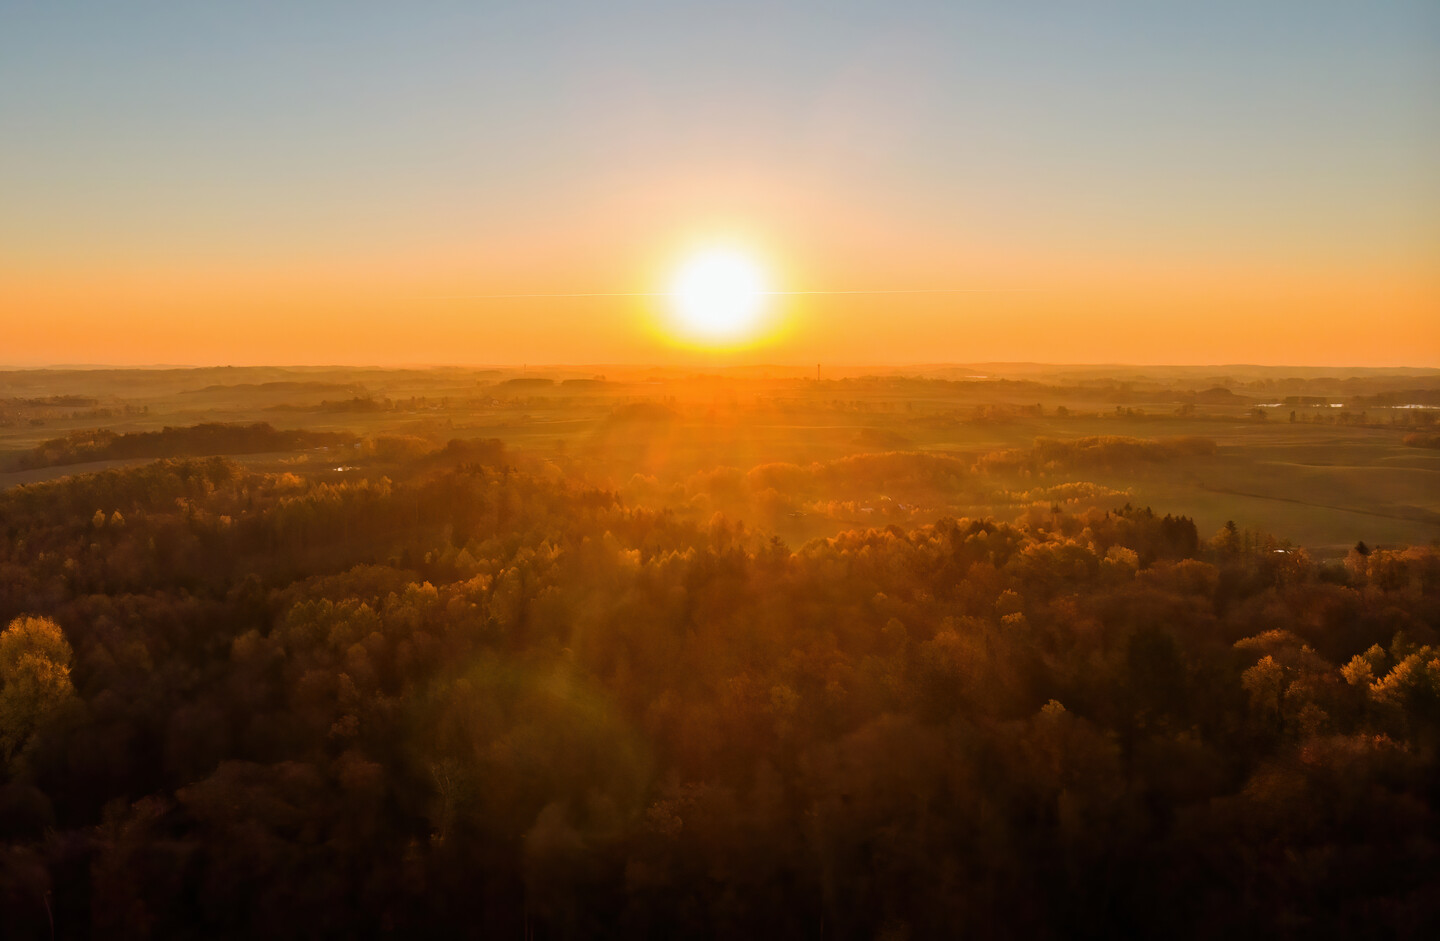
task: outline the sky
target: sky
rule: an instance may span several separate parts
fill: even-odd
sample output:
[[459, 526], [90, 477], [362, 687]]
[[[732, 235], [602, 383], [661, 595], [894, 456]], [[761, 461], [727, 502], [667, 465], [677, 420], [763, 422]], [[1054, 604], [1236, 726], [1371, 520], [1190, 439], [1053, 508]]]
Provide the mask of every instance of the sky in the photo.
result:
[[[0, 364], [808, 363], [887, 364], [996, 361], [1440, 366], [1440, 5], [1431, 0], [1143, 2], [551, 2], [61, 3], [0, 0]], [[746, 252], [780, 293], [766, 299], [766, 329], [724, 349], [705, 348], [673, 330], [666, 280], [696, 249], [718, 243]]]

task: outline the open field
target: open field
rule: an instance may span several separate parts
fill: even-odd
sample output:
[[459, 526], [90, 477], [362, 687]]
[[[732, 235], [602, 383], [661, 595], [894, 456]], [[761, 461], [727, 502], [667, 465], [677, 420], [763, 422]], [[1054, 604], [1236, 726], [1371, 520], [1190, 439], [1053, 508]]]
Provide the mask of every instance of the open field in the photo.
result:
[[[231, 455], [256, 467], [352, 477], [386, 473], [388, 460], [439, 448], [452, 439], [497, 439], [516, 455], [621, 492], [629, 500], [706, 518], [718, 510], [796, 542], [868, 525], [925, 523], [943, 515], [1019, 517], [1042, 505], [1115, 507], [1126, 502], [1193, 517], [1204, 538], [1227, 522], [1307, 547], [1318, 558], [1338, 558], [1359, 540], [1384, 546], [1440, 539], [1440, 451], [1405, 445], [1405, 435], [1433, 426], [1440, 379], [1434, 371], [1260, 369], [1256, 367], [1106, 369], [989, 365], [917, 368], [883, 376], [829, 369], [816, 376], [779, 367], [694, 373], [607, 367], [527, 369], [276, 369], [35, 370], [0, 373], [0, 488], [135, 463], [164, 454], [19, 467], [44, 442], [99, 428], [122, 436], [209, 423], [265, 423], [277, 430], [353, 434], [367, 445]], [[1118, 460], [1086, 465], [1019, 466], [1014, 460], [985, 460], [1000, 452], [1032, 450], [1039, 438], [1066, 441], [1106, 437], [1161, 441], [1194, 437], [1213, 442], [1213, 450], [1163, 462]], [[945, 479], [918, 486], [891, 473], [848, 482], [839, 466], [799, 494], [755, 485], [755, 469], [778, 463], [807, 468], [884, 454], [948, 460]]]

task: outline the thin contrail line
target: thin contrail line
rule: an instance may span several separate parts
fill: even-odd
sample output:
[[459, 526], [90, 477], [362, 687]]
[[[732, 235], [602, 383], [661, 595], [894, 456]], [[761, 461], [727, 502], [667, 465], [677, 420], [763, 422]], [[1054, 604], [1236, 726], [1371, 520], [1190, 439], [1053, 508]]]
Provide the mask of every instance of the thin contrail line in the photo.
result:
[[974, 289], [888, 289], [866, 290], [825, 290], [801, 291], [758, 292], [767, 295], [861, 295], [884, 294], [950, 294], [973, 293], [1005, 293], [1026, 292], [1036, 290], [1029, 288], [976, 288]]
[[[847, 295], [947, 294], [984, 293], [1012, 293], [1035, 291], [1030, 288], [997, 288], [993, 289], [900, 289], [844, 290], [768, 291], [755, 293], [764, 296]], [[578, 292], [574, 293], [516, 293], [461, 295], [422, 295], [410, 299], [427, 300], [558, 298], [620, 297], [672, 297], [676, 292]]]

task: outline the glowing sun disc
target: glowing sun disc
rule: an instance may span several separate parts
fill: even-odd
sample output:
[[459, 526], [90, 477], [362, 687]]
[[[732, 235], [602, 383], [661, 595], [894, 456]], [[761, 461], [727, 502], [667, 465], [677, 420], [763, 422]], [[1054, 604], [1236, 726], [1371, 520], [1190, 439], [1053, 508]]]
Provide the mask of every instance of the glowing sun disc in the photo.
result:
[[680, 324], [688, 333], [710, 340], [736, 339], [750, 333], [757, 325], [767, 293], [767, 285], [762, 271], [748, 256], [732, 250], [710, 250], [692, 257], [676, 272], [670, 294]]

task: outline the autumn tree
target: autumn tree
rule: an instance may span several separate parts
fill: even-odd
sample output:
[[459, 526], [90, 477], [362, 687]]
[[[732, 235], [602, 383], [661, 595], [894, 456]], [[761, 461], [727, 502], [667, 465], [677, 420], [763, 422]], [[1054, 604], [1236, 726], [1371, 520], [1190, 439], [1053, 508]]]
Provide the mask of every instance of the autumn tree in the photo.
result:
[[53, 620], [45, 617], [21, 617], [13, 620], [0, 635], [0, 751], [7, 763], [13, 763], [24, 750], [33, 735], [75, 700], [75, 691], [70, 675], [72, 650], [61, 629]]

